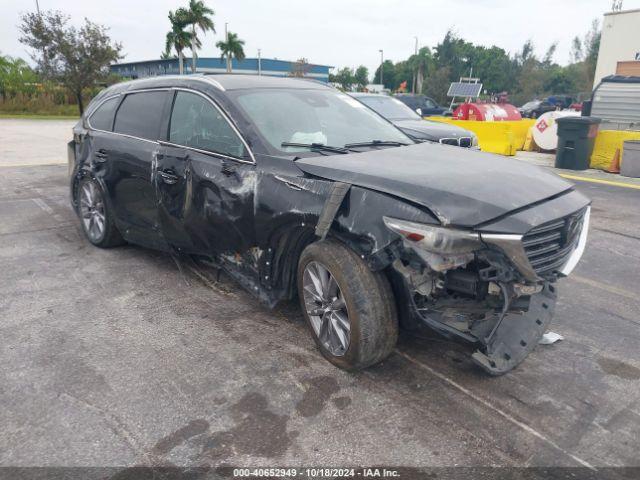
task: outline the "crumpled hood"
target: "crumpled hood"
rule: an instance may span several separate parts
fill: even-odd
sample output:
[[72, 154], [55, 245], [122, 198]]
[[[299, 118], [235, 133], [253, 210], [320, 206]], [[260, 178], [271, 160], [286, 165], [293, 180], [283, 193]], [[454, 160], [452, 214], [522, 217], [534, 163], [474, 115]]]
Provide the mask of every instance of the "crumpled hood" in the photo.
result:
[[572, 189], [572, 185], [549, 171], [514, 159], [441, 144], [425, 143], [403, 147], [389, 148], [359, 153], [301, 158], [295, 163], [305, 173], [331, 180], [345, 182], [396, 196], [426, 207], [432, 211], [443, 224], [470, 227], [492, 220], [505, 214]]
[[437, 141], [442, 138], [474, 137], [474, 133], [457, 126], [444, 123], [424, 120], [394, 120], [393, 123], [399, 128], [417, 137]]

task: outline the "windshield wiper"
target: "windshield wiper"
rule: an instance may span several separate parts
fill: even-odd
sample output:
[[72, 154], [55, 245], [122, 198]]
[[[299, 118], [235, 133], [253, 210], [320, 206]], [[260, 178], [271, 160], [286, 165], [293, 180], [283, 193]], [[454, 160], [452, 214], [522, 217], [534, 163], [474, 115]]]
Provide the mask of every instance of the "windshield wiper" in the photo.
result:
[[397, 141], [385, 140], [371, 140], [373, 141], [363, 142], [351, 143], [345, 144], [345, 148], [363, 147], [372, 146], [405, 146], [409, 144]]
[[286, 142], [282, 142], [281, 145], [283, 147], [294, 147], [309, 148], [310, 150], [314, 150], [322, 152], [327, 152], [345, 154], [350, 152], [346, 148], [334, 146], [331, 146], [319, 143], [302, 143]]

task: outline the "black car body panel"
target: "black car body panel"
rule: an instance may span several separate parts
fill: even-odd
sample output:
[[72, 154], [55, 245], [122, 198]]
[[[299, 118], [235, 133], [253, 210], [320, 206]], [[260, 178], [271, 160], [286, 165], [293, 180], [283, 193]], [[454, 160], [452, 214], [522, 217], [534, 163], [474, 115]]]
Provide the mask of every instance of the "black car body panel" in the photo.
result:
[[543, 114], [548, 112], [557, 110], [558, 107], [554, 104], [545, 100], [538, 100], [529, 102], [518, 109], [522, 117], [529, 118], [538, 118]]
[[[435, 214], [442, 224], [469, 227], [484, 223], [510, 212], [555, 196], [571, 189], [571, 184], [539, 167], [489, 154], [425, 143], [402, 148], [402, 156], [395, 149], [391, 149], [339, 156], [301, 159], [295, 163], [304, 171], [315, 176], [350, 183], [396, 196], [426, 207]], [[470, 204], [474, 205], [474, 209], [469, 209]]]
[[[347, 154], [331, 154], [314, 151], [286, 153], [270, 145], [236, 102], [236, 95], [251, 89], [328, 89], [314, 81], [233, 75], [205, 76], [159, 77], [114, 85], [97, 95], [74, 130], [74, 140], [69, 143], [69, 167], [72, 204], [78, 212], [78, 183], [87, 176], [99, 184], [121, 235], [130, 242], [204, 260], [224, 269], [267, 305], [295, 297], [296, 264], [304, 247], [326, 236], [350, 247], [373, 271], [382, 272], [390, 280], [404, 327], [426, 324], [440, 332], [474, 342], [479, 348], [474, 360], [491, 374], [504, 373], [519, 363], [537, 341], [551, 317], [555, 296], [549, 286], [560, 274], [555, 271], [539, 276], [522, 268], [522, 237], [533, 229], [571, 217], [557, 241], [563, 261], [577, 252], [575, 230], [588, 222], [588, 200], [565, 181], [540, 168], [472, 150], [428, 143], [398, 147], [372, 145]], [[233, 156], [169, 142], [170, 118], [179, 92], [195, 93], [210, 102], [242, 141], [243, 153]], [[458, 228], [482, 236], [482, 250], [445, 261], [459, 262], [438, 271], [432, 269], [430, 253], [426, 255], [385, 224], [385, 217], [428, 227]], [[120, 107], [127, 93], [162, 90], [162, 114], [149, 121], [158, 128], [157, 138], [145, 138], [111, 131], [114, 119], [102, 129], [93, 127], [89, 119], [105, 100], [117, 97]], [[516, 250], [507, 250], [490, 235], [506, 235]], [[519, 321], [507, 322], [516, 314]], [[543, 322], [530, 325], [527, 319]]]
[[415, 111], [419, 108], [421, 116], [442, 115], [447, 111], [447, 108], [440, 106], [431, 98], [424, 95], [401, 94], [393, 96], [404, 103]]

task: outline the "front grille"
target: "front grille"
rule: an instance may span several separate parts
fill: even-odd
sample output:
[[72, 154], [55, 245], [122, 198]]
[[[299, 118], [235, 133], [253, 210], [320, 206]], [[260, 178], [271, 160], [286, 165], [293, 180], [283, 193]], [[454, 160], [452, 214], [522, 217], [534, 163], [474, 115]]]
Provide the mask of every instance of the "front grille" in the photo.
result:
[[578, 243], [584, 220], [585, 210], [571, 215], [562, 219], [546, 223], [531, 229], [522, 239], [524, 248], [531, 265], [538, 275], [552, 274], [565, 264], [569, 256]]
[[460, 137], [458, 138], [442, 138], [438, 141], [442, 144], [464, 147], [465, 148], [470, 148], [472, 145], [472, 137]]

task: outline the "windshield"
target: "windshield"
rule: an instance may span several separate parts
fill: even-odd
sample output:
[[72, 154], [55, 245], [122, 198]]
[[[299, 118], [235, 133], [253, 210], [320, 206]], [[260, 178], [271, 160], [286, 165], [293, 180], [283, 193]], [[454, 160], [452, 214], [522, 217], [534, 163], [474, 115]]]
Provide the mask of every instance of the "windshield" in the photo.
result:
[[235, 96], [238, 105], [250, 119], [264, 139], [275, 149], [288, 152], [310, 151], [303, 146], [282, 146], [283, 143], [318, 144], [342, 147], [347, 144], [373, 141], [413, 143], [406, 135], [352, 97], [333, 90], [325, 89], [259, 89], [255, 90], [238, 90]]
[[410, 108], [402, 102], [396, 99], [381, 95], [379, 96], [369, 96], [355, 97], [365, 104], [384, 117], [391, 120], [409, 119], [414, 120], [419, 120], [422, 118]]

